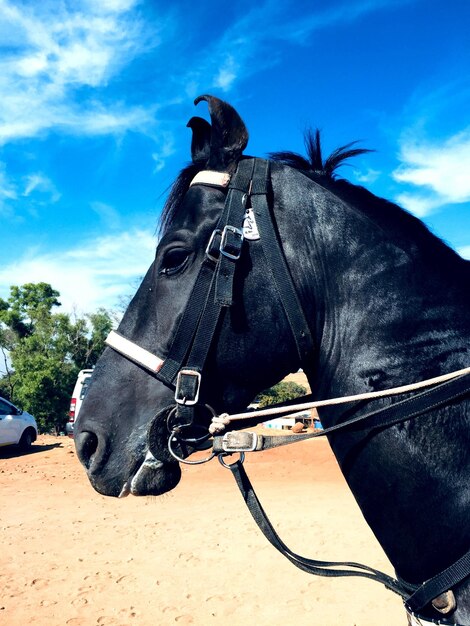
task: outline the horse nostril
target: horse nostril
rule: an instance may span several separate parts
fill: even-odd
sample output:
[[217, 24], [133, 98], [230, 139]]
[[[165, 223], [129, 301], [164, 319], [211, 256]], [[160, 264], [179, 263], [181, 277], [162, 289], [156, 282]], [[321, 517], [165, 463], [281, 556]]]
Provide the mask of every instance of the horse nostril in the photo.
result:
[[98, 437], [92, 432], [84, 431], [75, 436], [75, 443], [78, 456], [83, 465], [88, 469], [89, 469], [92, 463], [94, 454], [96, 453], [98, 446]]

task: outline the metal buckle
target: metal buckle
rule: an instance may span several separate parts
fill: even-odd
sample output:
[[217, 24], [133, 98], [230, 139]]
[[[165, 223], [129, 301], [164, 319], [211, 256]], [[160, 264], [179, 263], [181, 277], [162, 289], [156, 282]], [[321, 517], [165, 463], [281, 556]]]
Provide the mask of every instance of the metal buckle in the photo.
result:
[[222, 441], [222, 445], [224, 452], [230, 453], [243, 452], [250, 452], [262, 449], [263, 437], [254, 432], [240, 431], [232, 431], [224, 434]]
[[222, 231], [219, 229], [215, 229], [212, 233], [210, 239], [206, 248], [205, 253], [208, 258], [215, 263], [217, 263], [219, 257], [211, 253], [211, 250], [216, 249], [220, 253], [220, 244], [218, 247], [214, 246], [214, 241], [217, 236], [222, 237]]
[[[220, 253], [226, 257], [232, 260], [238, 260], [241, 255], [242, 245], [244, 237], [242, 230], [230, 225], [226, 225], [223, 230], [222, 234], [222, 238], [220, 246]], [[238, 250], [235, 253], [229, 252], [226, 249], [228, 242], [228, 237], [233, 234], [235, 237], [234, 241], [232, 241], [232, 245], [235, 244]]]
[[[201, 380], [201, 373], [195, 370], [183, 369], [178, 372], [176, 384], [175, 397], [175, 401], [181, 405], [192, 406], [198, 403]], [[184, 377], [189, 378], [193, 378], [191, 393], [192, 397], [188, 398], [188, 394], [182, 388]]]

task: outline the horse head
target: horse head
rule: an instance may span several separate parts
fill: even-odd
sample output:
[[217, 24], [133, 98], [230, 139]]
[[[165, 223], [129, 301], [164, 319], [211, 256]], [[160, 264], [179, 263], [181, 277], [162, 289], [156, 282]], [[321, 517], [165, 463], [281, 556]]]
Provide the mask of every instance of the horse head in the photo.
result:
[[[162, 359], [173, 359], [175, 338], [179, 328], [177, 352], [182, 351], [184, 363], [195, 337], [181, 330], [182, 321], [204, 309], [204, 299], [217, 297], [213, 292], [200, 294], [194, 287], [202, 272], [212, 273], [214, 264], [207, 250], [219, 222], [229, 191], [228, 182], [235, 172], [249, 138], [245, 125], [231, 105], [210, 96], [201, 96], [196, 103], [204, 100], [209, 104], [211, 123], [194, 116], [188, 124], [192, 131], [192, 163], [176, 181], [162, 217], [161, 237], [156, 250], [155, 259], [127, 310], [117, 331], [118, 336]], [[167, 410], [175, 405], [174, 371], [162, 381], [162, 377], [112, 349], [107, 347], [95, 369], [90, 389], [81, 409], [75, 428], [75, 440], [79, 458], [85, 466], [92, 485], [102, 494], [116, 496], [129, 492], [135, 495], [160, 494], [174, 487], [180, 479], [179, 465], [168, 451]], [[274, 287], [268, 279], [259, 241], [242, 241], [243, 252], [236, 263], [236, 275], [220, 297], [230, 299], [230, 306], [222, 306], [222, 315], [217, 319], [200, 383], [199, 404], [209, 406], [213, 412], [245, 408], [258, 392], [277, 382], [287, 373], [299, 368], [299, 360], [285, 316]], [[208, 422], [211, 414], [201, 411], [197, 418], [202, 425]], [[196, 174], [208, 171], [210, 176], [198, 180]], [[149, 452], [149, 431], [152, 425], [152, 446]], [[235, 262], [230, 258], [227, 262], [229, 272]], [[203, 322], [199, 333], [209, 332]], [[214, 253], [220, 254], [217, 241]]]

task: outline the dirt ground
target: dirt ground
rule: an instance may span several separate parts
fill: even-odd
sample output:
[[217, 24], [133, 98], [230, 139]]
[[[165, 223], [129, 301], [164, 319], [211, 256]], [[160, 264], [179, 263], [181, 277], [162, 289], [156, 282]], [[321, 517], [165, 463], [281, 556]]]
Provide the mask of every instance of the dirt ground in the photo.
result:
[[[407, 623], [400, 599], [376, 583], [361, 579], [330, 579], [313, 577], [296, 569], [267, 543], [248, 514], [231, 474], [215, 460], [203, 466], [184, 468], [182, 483], [171, 493], [159, 498], [108, 499], [94, 492], [77, 460], [72, 439], [41, 435], [29, 454], [21, 455], [15, 450], [0, 449], [0, 517], [1, 539], [0, 564], [0, 624], [8, 626], [161, 626], [178, 625], [273, 626], [400, 626]], [[312, 558], [361, 561], [392, 574], [391, 566], [365, 523], [341, 475], [326, 440], [317, 440], [251, 455], [245, 465], [260, 498], [281, 537], [294, 550]]]

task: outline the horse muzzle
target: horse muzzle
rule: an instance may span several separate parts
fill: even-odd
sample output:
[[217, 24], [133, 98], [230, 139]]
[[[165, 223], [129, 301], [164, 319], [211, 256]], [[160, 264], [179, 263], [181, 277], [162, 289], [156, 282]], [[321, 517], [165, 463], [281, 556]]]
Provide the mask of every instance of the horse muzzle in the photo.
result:
[[131, 494], [135, 496], [160, 495], [173, 489], [178, 483], [181, 477], [181, 471], [177, 462], [166, 462], [156, 459], [149, 449], [143, 462], [137, 470], [123, 485], [118, 497], [122, 498]]

